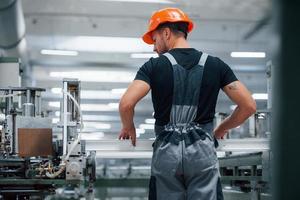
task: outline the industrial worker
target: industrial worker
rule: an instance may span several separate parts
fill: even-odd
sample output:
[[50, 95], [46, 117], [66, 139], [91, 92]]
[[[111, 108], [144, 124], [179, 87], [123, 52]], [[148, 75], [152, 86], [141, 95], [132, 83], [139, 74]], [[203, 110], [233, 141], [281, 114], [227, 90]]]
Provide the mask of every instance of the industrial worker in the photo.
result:
[[[220, 139], [231, 129], [240, 125], [256, 111], [256, 105], [250, 93], [246, 88], [236, 77], [230, 67], [218, 58], [214, 57], [190, 47], [187, 41], [188, 34], [193, 28], [193, 22], [184, 12], [176, 8], [165, 8], [154, 13], [149, 22], [148, 30], [141, 39], [148, 44], [154, 44], [154, 51], [158, 53], [159, 57], [149, 59], [138, 71], [134, 81], [130, 85], [120, 101], [119, 108], [122, 124], [122, 129], [118, 139], [131, 139], [133, 145], [136, 146], [136, 129], [133, 121], [135, 105], [151, 90], [154, 111], [156, 140], [153, 145], [153, 154], [151, 168], [151, 175], [149, 187], [149, 200], [215, 200], [224, 199], [220, 182], [215, 144], [215, 138]], [[237, 106], [231, 115], [213, 130], [213, 121], [218, 94], [221, 88], [226, 94]]]

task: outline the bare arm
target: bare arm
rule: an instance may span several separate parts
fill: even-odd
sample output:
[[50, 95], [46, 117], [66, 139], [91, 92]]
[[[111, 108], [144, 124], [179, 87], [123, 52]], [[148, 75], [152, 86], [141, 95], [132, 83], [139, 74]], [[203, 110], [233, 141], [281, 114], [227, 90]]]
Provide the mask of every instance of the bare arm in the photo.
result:
[[253, 114], [255, 113], [256, 109], [256, 104], [250, 93], [244, 85], [239, 81], [235, 81], [223, 87], [223, 90], [226, 94], [237, 106], [231, 115], [224, 120], [219, 126], [215, 128], [214, 132], [217, 139], [222, 138], [228, 131], [228, 130], [236, 127], [240, 125]]
[[135, 105], [149, 92], [150, 88], [150, 87], [146, 82], [139, 80], [134, 80], [129, 86], [127, 90], [123, 96], [120, 101], [119, 108], [120, 115], [122, 124], [122, 128], [119, 137], [119, 139], [131, 139], [133, 147], [134, 146], [136, 145], [136, 132], [133, 120], [134, 112]]

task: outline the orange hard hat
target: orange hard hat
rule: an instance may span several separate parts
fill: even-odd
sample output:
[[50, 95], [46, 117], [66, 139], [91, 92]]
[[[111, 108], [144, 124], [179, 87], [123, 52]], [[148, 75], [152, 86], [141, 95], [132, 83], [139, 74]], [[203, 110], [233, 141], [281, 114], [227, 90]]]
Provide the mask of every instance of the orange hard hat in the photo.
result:
[[192, 21], [184, 12], [177, 8], [166, 8], [155, 12], [151, 17], [149, 21], [148, 30], [143, 36], [142, 38], [145, 43], [149, 44], [153, 44], [154, 42], [152, 38], [152, 32], [161, 24], [167, 22], [187, 22], [188, 24], [188, 32], [191, 32], [193, 28], [193, 23]]

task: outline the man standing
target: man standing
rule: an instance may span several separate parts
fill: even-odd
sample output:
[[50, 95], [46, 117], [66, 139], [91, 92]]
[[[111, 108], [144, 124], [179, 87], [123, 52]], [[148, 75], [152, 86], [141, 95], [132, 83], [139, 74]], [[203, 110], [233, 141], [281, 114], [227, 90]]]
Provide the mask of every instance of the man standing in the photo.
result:
[[[152, 58], [139, 69], [135, 78], [120, 101], [119, 109], [122, 123], [122, 128], [119, 139], [131, 139], [133, 145], [136, 146], [136, 132], [133, 120], [135, 104], [140, 100], [151, 90], [152, 98], [155, 114], [155, 129], [156, 139], [153, 145], [153, 152], [149, 193], [149, 199], [169, 200], [214, 200], [223, 199], [222, 191], [220, 184], [214, 138], [222, 138], [228, 130], [241, 124], [256, 111], [256, 105], [250, 93], [246, 88], [236, 77], [228, 65], [218, 58], [211, 56], [190, 47], [186, 39], [188, 34], [193, 28], [193, 23], [185, 13], [176, 8], [165, 8], [154, 13], [150, 19], [148, 31], [144, 34], [143, 41], [149, 44], [154, 44], [154, 51], [158, 53], [160, 57]], [[221, 88], [237, 106], [231, 115], [213, 130], [213, 121], [218, 93]]]

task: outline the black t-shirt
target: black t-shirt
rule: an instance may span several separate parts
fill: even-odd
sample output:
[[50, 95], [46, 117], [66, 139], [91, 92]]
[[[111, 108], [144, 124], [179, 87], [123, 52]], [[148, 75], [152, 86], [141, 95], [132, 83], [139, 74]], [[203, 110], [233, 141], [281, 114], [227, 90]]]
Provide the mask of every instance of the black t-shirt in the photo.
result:
[[[152, 58], [143, 65], [136, 74], [135, 80], [142, 80], [149, 84], [151, 88], [152, 100], [155, 113], [154, 117], [156, 120], [155, 124], [160, 126], [165, 125], [169, 122], [173, 95], [173, 69], [171, 64], [165, 56], [161, 55], [156, 58]], [[194, 121], [201, 124], [211, 122], [214, 117], [216, 104], [219, 90], [237, 79], [230, 67], [217, 57], [208, 56], [204, 70], [199, 101], [197, 117]], [[187, 69], [191, 68], [198, 64], [200, 57], [203, 53], [191, 48], [176, 48], [169, 51], [169, 53], [173, 55], [178, 64]]]

